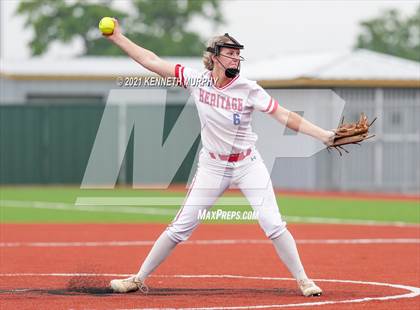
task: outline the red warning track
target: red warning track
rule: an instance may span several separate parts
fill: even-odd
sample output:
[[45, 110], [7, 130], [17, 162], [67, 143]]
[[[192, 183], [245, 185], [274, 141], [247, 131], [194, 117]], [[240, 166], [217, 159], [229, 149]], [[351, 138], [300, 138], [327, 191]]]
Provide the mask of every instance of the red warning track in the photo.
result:
[[[147, 282], [151, 290], [147, 296], [137, 293], [122, 295], [112, 294], [105, 288], [112, 277], [103, 274], [128, 274], [135, 273], [151, 246], [87, 246], [82, 242], [95, 241], [118, 241], [155, 240], [166, 225], [144, 224], [103, 225], [49, 224], [6, 224], [1, 227], [0, 309], [63, 309], [72, 308], [107, 309], [211, 307], [270, 306], [319, 302], [318, 309], [414, 309], [420, 306], [420, 297], [349, 303], [335, 303], [370, 297], [386, 297], [411, 293], [407, 289], [367, 284], [363, 282], [376, 282], [420, 287], [419, 242], [395, 243], [340, 244], [298, 244], [302, 259], [309, 275], [316, 279], [332, 279], [360, 281], [356, 283], [319, 282], [326, 293], [320, 298], [310, 298], [300, 297], [294, 281], [269, 279], [267, 278], [290, 278], [289, 274], [279, 260], [270, 244], [190, 244], [180, 245]], [[288, 226], [297, 240], [353, 239], [419, 239], [420, 227], [398, 227], [339, 225], [298, 224]], [[191, 240], [235, 240], [258, 239], [265, 240], [263, 233], [256, 224], [242, 225], [230, 225], [208, 224], [198, 227]], [[79, 246], [62, 246], [61, 242], [81, 242]], [[44, 246], [27, 246], [31, 242], [45, 242]], [[14, 246], [7, 246], [3, 243], [20, 243]], [[242, 277], [225, 277], [221, 275], [234, 275]]]

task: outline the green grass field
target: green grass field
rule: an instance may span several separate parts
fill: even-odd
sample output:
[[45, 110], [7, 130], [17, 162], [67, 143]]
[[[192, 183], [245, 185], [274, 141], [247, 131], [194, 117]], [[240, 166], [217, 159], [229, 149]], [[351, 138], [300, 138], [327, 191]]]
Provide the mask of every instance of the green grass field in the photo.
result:
[[[97, 223], [134, 222], [145, 222], [170, 223], [179, 208], [179, 204], [153, 206], [149, 205], [135, 206], [106, 206], [102, 205], [75, 207], [74, 204], [77, 199], [83, 197], [120, 197], [145, 198], [149, 197], [151, 201], [157, 201], [161, 198], [172, 198], [181, 202], [186, 192], [177, 192], [150, 190], [117, 189], [109, 190], [82, 190], [78, 188], [66, 187], [1, 187], [0, 192], [0, 215], [2, 223], [48, 223], [65, 222], [70, 223], [93, 222]], [[277, 199], [282, 215], [290, 222], [327, 222], [366, 221], [416, 223], [420, 223], [420, 206], [418, 201], [374, 200], [299, 197], [286, 195], [279, 195]], [[219, 203], [214, 206], [212, 210], [252, 210], [248, 204], [226, 206]], [[237, 221], [221, 221], [225, 222], [239, 222]]]

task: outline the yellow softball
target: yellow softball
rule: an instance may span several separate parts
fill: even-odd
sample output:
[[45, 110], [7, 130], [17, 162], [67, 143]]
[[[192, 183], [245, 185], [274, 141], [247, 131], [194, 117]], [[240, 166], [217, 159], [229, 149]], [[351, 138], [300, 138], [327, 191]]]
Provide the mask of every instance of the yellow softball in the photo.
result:
[[114, 20], [110, 17], [104, 17], [100, 20], [99, 24], [99, 28], [103, 35], [110, 35], [113, 33], [114, 29]]

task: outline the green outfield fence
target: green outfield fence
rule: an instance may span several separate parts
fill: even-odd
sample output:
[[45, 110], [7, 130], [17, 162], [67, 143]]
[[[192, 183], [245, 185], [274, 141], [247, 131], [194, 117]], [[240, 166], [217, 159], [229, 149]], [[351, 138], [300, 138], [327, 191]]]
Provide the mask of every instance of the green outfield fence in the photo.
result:
[[[105, 106], [101, 104], [83, 103], [79, 104], [48, 104], [0, 105], [0, 184], [80, 184], [82, 180]], [[173, 182], [185, 182], [188, 178], [195, 155], [200, 141], [196, 141], [175, 176]], [[166, 107], [164, 135], [169, 134], [171, 127], [175, 122], [183, 107], [182, 105], [172, 105]], [[132, 182], [132, 163], [133, 157], [132, 136], [124, 160], [125, 178], [127, 184]], [[150, 105], [144, 107], [146, 113], [155, 107]]]

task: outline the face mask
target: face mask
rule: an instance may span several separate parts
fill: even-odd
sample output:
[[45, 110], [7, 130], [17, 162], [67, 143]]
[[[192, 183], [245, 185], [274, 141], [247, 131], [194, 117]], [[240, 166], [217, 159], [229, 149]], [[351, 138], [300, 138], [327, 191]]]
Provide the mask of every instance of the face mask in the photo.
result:
[[[228, 34], [226, 33], [225, 35], [228, 39], [234, 43], [216, 43], [215, 48], [209, 47], [206, 49], [207, 51], [215, 54], [215, 56], [219, 56], [230, 57], [228, 56], [219, 54], [222, 47], [232, 48], [237, 49], [242, 49], [245, 47], [242, 45], [232, 37]], [[229, 78], [233, 78], [237, 76], [239, 74], [240, 70], [240, 62], [239, 63], [237, 68], [227, 68], [220, 62], [218, 58], [215, 59], [222, 65], [222, 66], [225, 70], [225, 76]], [[243, 59], [241, 56], [240, 60], [241, 62]]]

